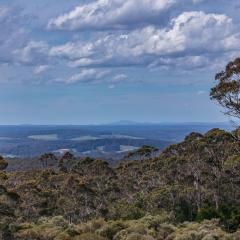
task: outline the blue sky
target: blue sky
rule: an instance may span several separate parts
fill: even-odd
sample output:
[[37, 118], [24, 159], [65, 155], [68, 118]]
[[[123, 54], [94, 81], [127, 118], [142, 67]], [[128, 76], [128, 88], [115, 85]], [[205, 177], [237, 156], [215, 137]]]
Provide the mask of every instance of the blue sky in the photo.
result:
[[104, 123], [126, 119], [141, 122], [216, 122], [228, 120], [217, 106], [209, 100], [209, 91], [214, 82], [215, 73], [222, 70], [226, 63], [239, 55], [240, 45], [240, 21], [239, 14], [240, 4], [238, 0], [102, 0], [95, 1], [67, 0], [43, 0], [39, 1], [19, 0], [0, 0], [0, 105], [1, 113], [0, 124], [21, 124], [25, 123], [42, 124], [75, 124]]

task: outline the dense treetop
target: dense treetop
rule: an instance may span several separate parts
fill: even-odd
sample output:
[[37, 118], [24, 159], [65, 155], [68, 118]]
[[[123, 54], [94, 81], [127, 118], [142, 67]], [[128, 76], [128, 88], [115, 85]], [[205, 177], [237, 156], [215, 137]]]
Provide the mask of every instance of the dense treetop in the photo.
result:
[[222, 71], [216, 74], [215, 78], [217, 82], [216, 86], [212, 88], [210, 93], [211, 99], [217, 101], [223, 108], [224, 106], [225, 112], [226, 114], [235, 117], [240, 118], [240, 58], [236, 58], [235, 60], [228, 63], [224, 71]]

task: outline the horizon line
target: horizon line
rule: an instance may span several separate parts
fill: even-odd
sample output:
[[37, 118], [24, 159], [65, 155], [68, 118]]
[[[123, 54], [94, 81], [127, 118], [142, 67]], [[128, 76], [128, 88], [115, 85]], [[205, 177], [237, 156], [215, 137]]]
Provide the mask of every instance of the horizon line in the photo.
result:
[[121, 121], [115, 121], [117, 122], [98, 123], [73, 123], [51, 123], [47, 124], [37, 123], [28, 123], [4, 124], [0, 124], [0, 126], [103, 126], [110, 125], [112, 126], [131, 125], [175, 125], [180, 124], [178, 125], [187, 124], [202, 124], [200, 125], [209, 124], [227, 124], [232, 125], [232, 122], [230, 121], [215, 121], [217, 122], [209, 121], [195, 121], [171, 122], [166, 122], [168, 121], [160, 122], [143, 122], [127, 121], [130, 123], [125, 123]]

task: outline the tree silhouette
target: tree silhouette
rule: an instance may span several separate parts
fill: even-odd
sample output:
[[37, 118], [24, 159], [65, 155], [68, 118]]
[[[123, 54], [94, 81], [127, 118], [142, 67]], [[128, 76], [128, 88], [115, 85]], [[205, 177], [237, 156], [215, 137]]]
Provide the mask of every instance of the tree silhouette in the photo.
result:
[[70, 169], [68, 168], [71, 168], [74, 163], [76, 159], [74, 155], [70, 152], [66, 152], [59, 161], [58, 164], [59, 170], [65, 172], [66, 172]]
[[225, 114], [231, 116], [235, 117], [240, 118], [240, 58], [236, 58], [235, 60], [228, 63], [224, 71], [221, 72], [216, 74], [215, 78], [218, 82], [216, 86], [211, 89], [210, 96], [212, 100], [217, 101], [224, 109], [225, 107]]
[[155, 157], [159, 151], [160, 150], [156, 148], [151, 146], [145, 145], [135, 151], [129, 153], [123, 158], [128, 159], [138, 158], [143, 159], [153, 157]]
[[1, 156], [0, 157], [0, 171], [3, 170], [5, 170], [8, 166], [8, 162]]
[[49, 167], [47, 166], [52, 165], [56, 162], [57, 162], [58, 159], [57, 158], [53, 153], [46, 153], [42, 155], [41, 155], [40, 159], [39, 159], [42, 164], [43, 167]]

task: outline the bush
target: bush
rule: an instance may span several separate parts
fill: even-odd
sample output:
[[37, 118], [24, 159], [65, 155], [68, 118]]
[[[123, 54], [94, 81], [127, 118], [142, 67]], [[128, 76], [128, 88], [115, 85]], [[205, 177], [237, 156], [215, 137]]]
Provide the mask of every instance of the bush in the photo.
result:
[[211, 207], [205, 207], [207, 208], [202, 208], [197, 214], [195, 220], [200, 222], [206, 219], [209, 220], [213, 219], [214, 218], [219, 218], [219, 214], [217, 210], [215, 208]]
[[92, 233], [85, 233], [81, 235], [74, 238], [74, 240], [106, 240], [106, 238], [100, 236]]
[[8, 163], [1, 155], [0, 157], [0, 170], [4, 170], [8, 167]]
[[109, 225], [104, 228], [99, 232], [101, 236], [105, 237], [112, 240], [113, 238], [116, 234], [117, 233], [122, 230], [126, 228], [127, 227], [126, 224], [125, 224], [121, 221], [115, 221], [117, 222], [113, 222], [109, 224]]

